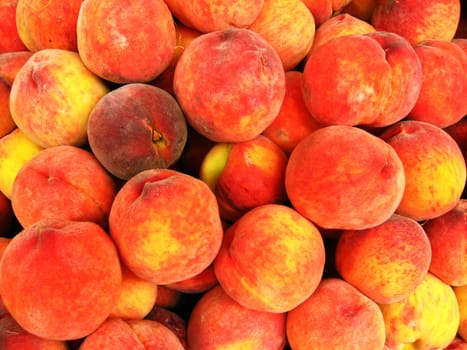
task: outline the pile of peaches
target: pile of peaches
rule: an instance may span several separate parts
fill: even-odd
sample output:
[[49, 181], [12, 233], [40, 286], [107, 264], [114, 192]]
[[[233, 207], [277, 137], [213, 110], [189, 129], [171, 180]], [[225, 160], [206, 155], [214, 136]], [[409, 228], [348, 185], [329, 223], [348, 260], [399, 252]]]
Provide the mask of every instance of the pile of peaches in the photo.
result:
[[467, 9], [459, 0], [190, 0], [0, 0], [0, 279], [0, 350], [58, 350], [128, 349], [197, 350], [402, 350], [467, 349], [467, 199], [466, 195], [467, 117]]

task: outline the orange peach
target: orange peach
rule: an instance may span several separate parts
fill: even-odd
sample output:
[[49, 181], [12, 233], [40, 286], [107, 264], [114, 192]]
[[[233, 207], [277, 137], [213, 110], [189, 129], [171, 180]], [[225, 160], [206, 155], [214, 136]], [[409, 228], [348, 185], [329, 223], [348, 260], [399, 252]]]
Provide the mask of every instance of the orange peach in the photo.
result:
[[371, 23], [371, 20], [374, 9], [376, 6], [377, 0], [353, 0], [342, 9], [342, 13], [346, 13], [351, 15], [368, 23]]
[[0, 53], [13, 52], [27, 50], [27, 49], [20, 37], [17, 27], [16, 22], [16, 11], [18, 0], [0, 0], [0, 18], [2, 18], [0, 25], [0, 36], [3, 40], [0, 40]]
[[420, 121], [401, 121], [387, 128], [379, 137], [388, 143], [397, 154], [403, 165], [406, 183], [402, 199], [396, 211], [399, 214], [421, 221], [431, 219], [444, 214], [454, 208], [461, 197], [466, 181], [466, 165], [461, 150], [453, 138], [442, 129], [432, 124]]
[[289, 0], [283, 1], [265, 0], [260, 13], [248, 28], [264, 37], [279, 55], [283, 64], [285, 71], [293, 69], [305, 58], [313, 42], [315, 31], [315, 22], [312, 13], [301, 0]]
[[466, 342], [459, 337], [456, 337], [448, 346], [443, 349], [444, 350], [467, 350], [467, 342]]
[[337, 13], [339, 13], [345, 6], [349, 4], [353, 0], [301, 0], [310, 10], [315, 20], [317, 26], [319, 26], [332, 17]]
[[78, 15], [83, 0], [60, 1], [58, 0], [17, 0], [16, 17], [16, 24], [18, 33], [23, 43], [30, 51], [35, 52], [44, 49], [60, 49], [72, 51], [77, 51], [77, 42], [76, 27]]
[[174, 75], [174, 92], [190, 125], [202, 135], [214, 141], [226, 143], [248, 141], [262, 133], [272, 122], [277, 117], [285, 94], [285, 75], [280, 57], [267, 41], [258, 34], [247, 29], [238, 29], [234, 28], [201, 35], [192, 41], [178, 61]]
[[268, 204], [251, 209], [226, 230], [222, 247], [214, 262], [214, 271], [219, 283], [226, 293], [241, 305], [256, 310], [280, 313], [291, 310], [311, 295], [318, 285], [324, 270], [325, 253], [323, 240], [316, 226], [293, 209], [287, 206], [278, 204]]
[[432, 257], [429, 271], [451, 286], [456, 286], [467, 285], [467, 219], [467, 199], [460, 199], [455, 207], [448, 212], [436, 218], [426, 221], [423, 226], [430, 241], [432, 252]]
[[363, 230], [344, 230], [339, 237], [335, 255], [336, 268], [342, 278], [351, 284], [368, 297], [379, 304], [386, 304], [402, 300], [412, 293], [422, 281], [429, 270], [431, 258], [431, 250], [430, 243], [422, 226], [415, 220], [399, 215], [394, 215], [381, 224], [377, 226]]
[[215, 196], [206, 184], [197, 178], [174, 170], [164, 169], [149, 169], [141, 172], [128, 180], [119, 191], [114, 199], [109, 218], [110, 233], [118, 248], [123, 262], [135, 275], [159, 285], [177, 282], [195, 276], [211, 264], [219, 251], [223, 236], [223, 229]]
[[452, 42], [437, 40], [426, 40], [415, 46], [415, 51], [420, 60], [423, 74], [423, 80], [420, 93], [416, 103], [408, 115], [408, 119], [428, 122], [443, 128], [447, 127], [461, 120], [467, 113], [467, 64], [467, 53], [463, 51], [461, 47]]
[[26, 62], [33, 54], [32, 52], [28, 51], [17, 51], [15, 52], [8, 52], [0, 54], [0, 78], [4, 80], [7, 84], [11, 86], [17, 74], [21, 68]]
[[212, 288], [218, 284], [217, 279], [215, 275], [213, 265], [210, 265], [204, 270], [195, 276], [188, 279], [167, 285], [171, 289], [187, 294], [194, 294], [203, 293]]
[[159, 322], [168, 328], [177, 336], [179, 340], [186, 350], [188, 350], [187, 337], [187, 323], [185, 319], [175, 312], [163, 307], [156, 306], [150, 312], [145, 319]]
[[286, 85], [286, 90], [283, 102], [277, 116], [273, 122], [264, 130], [262, 134], [270, 139], [276, 144], [288, 155], [292, 152], [293, 148], [305, 137], [313, 131], [321, 127], [313, 118], [309, 112], [304, 102], [301, 89], [302, 84], [303, 72], [296, 70], [290, 70], [285, 73]]
[[147, 82], [154, 79], [168, 67], [173, 57], [176, 40], [176, 34], [174, 20], [171, 13], [164, 0], [154, 0], [149, 2], [142, 0], [134, 0], [130, 2], [122, 2], [114, 0], [89, 0], [82, 3], [76, 25], [78, 51], [85, 65], [93, 72], [102, 78], [118, 84], [134, 82]]
[[187, 124], [182, 111], [175, 98], [163, 89], [145, 83], [128, 83], [109, 92], [98, 101], [91, 111], [88, 119], [87, 132], [89, 145], [93, 153], [100, 162], [110, 173], [119, 178], [127, 180], [141, 171], [154, 168], [167, 168], [174, 164], [182, 154], [187, 138]]
[[[460, 47], [463, 51], [467, 53], [467, 32], [465, 37], [455, 38], [452, 41], [452, 42]], [[467, 20], [466, 21], [467, 23]]]
[[4, 80], [0, 78], [0, 138], [6, 135], [15, 129], [16, 125], [11, 115], [10, 110], [9, 104], [10, 100], [10, 87]]
[[[11, 238], [7, 237], [0, 236], [0, 260], [6, 248], [9, 244], [11, 242]], [[1, 294], [0, 295], [0, 319], [3, 315], [7, 315], [8, 313], [8, 311], [5, 306], [3, 302], [3, 300]], [[1, 339], [1, 335], [0, 337]]]
[[242, 350], [252, 350], [263, 349], [278, 350], [283, 349], [286, 342], [285, 329], [286, 313], [275, 313], [253, 310], [243, 306], [230, 297], [221, 287], [217, 286], [204, 294], [194, 307], [188, 320], [187, 337], [190, 350], [210, 350], [219, 349]]
[[260, 135], [249, 141], [234, 143], [218, 143], [207, 153], [201, 165], [199, 178], [207, 183], [216, 196], [219, 207], [221, 218], [230, 222], [234, 221], [251, 209], [261, 205], [275, 203], [284, 205], [287, 199], [284, 183], [284, 179], [287, 162], [287, 157], [280, 147], [264, 136]]
[[432, 1], [418, 0], [395, 1], [393, 0], [378, 0], [372, 14], [371, 22], [378, 31], [389, 31], [400, 35], [406, 38], [412, 44], [417, 44], [424, 40], [431, 39], [443, 40], [448, 41], [452, 40], [456, 32], [459, 21], [461, 11], [460, 0], [430, 0]]
[[171, 288], [165, 285], [158, 285], [157, 297], [155, 304], [156, 307], [169, 308], [174, 308], [180, 304], [184, 296], [185, 295], [181, 292]]
[[324, 125], [340, 124], [353, 126], [357, 125], [386, 126], [404, 118], [416, 103], [422, 85], [422, 72], [420, 62], [413, 48], [407, 40], [400, 36], [393, 33], [383, 32], [371, 32], [364, 34], [353, 34], [338, 36], [326, 42], [310, 52], [303, 71], [303, 91], [305, 103], [312, 116], [320, 123]]
[[57, 218], [80, 221], [90, 221], [107, 228], [107, 221], [116, 191], [116, 186], [112, 178], [100, 164], [91, 152], [74, 146], [57, 146], [45, 149], [30, 160], [20, 169], [13, 184], [11, 199], [13, 210], [17, 219], [22, 226], [26, 227], [45, 218]]
[[285, 179], [286, 190], [291, 203], [296, 210], [319, 226], [326, 229], [365, 229], [381, 224], [391, 216], [400, 203], [405, 187], [404, 169], [401, 161], [392, 147], [381, 139], [359, 128], [341, 125], [334, 125], [321, 128], [313, 132], [297, 145], [290, 156], [286, 170]]
[[77, 52], [58, 49], [45, 49], [36, 52], [27, 60], [17, 74], [13, 82], [10, 93], [10, 111], [17, 126], [34, 142], [43, 147], [66, 145], [82, 146], [88, 141], [86, 132], [89, 113], [99, 99], [109, 91], [108, 86], [99, 78], [85, 67]]
[[361, 293], [350, 284], [338, 278], [325, 278], [320, 283], [317, 289], [308, 299], [294, 309], [288, 312], [286, 328], [287, 336], [290, 345], [293, 350], [325, 350], [332, 349], [379, 350], [383, 349], [385, 338], [385, 327], [382, 314], [377, 304]]
[[122, 278], [119, 258], [116, 247], [106, 232], [99, 225], [89, 222], [80, 222], [57, 219], [45, 219], [26, 228], [12, 238], [3, 254], [0, 267], [0, 294], [7, 309], [13, 317], [26, 331], [43, 338], [59, 340], [68, 340], [81, 338], [92, 332], [108, 317], [118, 298]]
[[460, 318], [458, 329], [458, 335], [465, 341], [467, 341], [467, 285], [460, 286], [454, 286], [453, 289], [458, 303]]

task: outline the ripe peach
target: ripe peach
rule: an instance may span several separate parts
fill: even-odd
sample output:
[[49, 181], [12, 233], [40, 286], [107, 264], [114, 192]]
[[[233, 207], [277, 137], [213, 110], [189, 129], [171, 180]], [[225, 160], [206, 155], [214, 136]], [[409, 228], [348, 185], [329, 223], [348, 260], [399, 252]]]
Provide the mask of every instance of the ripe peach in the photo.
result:
[[431, 258], [431, 250], [430, 243], [422, 226], [415, 220], [399, 215], [393, 215], [388, 220], [377, 226], [363, 230], [344, 230], [339, 237], [335, 255], [336, 269], [343, 278], [372, 300], [380, 304], [386, 304], [402, 300], [414, 291], [416, 287], [420, 284], [429, 270]]
[[467, 342], [466, 342], [462, 339], [460, 337], [456, 337], [448, 346], [443, 349], [444, 350], [467, 350]]
[[94, 331], [109, 315], [118, 298], [122, 278], [119, 258], [116, 247], [105, 231], [99, 225], [89, 222], [78, 222], [59, 219], [45, 219], [26, 228], [12, 238], [3, 254], [0, 269], [0, 293], [7, 309], [15, 320], [28, 332], [47, 339], [66, 340], [81, 338]]
[[351, 15], [368, 23], [371, 23], [371, 20], [374, 9], [376, 6], [377, 0], [353, 0], [342, 9], [342, 13], [346, 13]]
[[420, 121], [401, 121], [388, 128], [379, 136], [394, 149], [403, 165], [406, 183], [402, 199], [396, 211], [397, 213], [419, 221], [431, 219], [444, 214], [455, 207], [462, 194], [466, 181], [466, 166], [462, 153], [454, 139], [442, 129], [432, 124]]
[[134, 82], [147, 82], [154, 79], [168, 67], [172, 59], [176, 42], [176, 34], [174, 20], [169, 9], [163, 0], [154, 0], [150, 1], [136, 0], [129, 2], [123, 2], [112, 0], [89, 0], [82, 3], [76, 26], [78, 48], [80, 56], [86, 66], [93, 72], [105, 80], [120, 84]]
[[204, 34], [193, 40], [178, 61], [174, 75], [174, 91], [189, 124], [202, 135], [216, 142], [239, 142], [251, 140], [263, 132], [278, 115], [285, 93], [285, 75], [280, 57], [267, 41], [258, 34], [247, 29], [230, 29]]
[[454, 286], [453, 289], [458, 303], [460, 318], [458, 329], [458, 335], [465, 341], [467, 341], [467, 285], [460, 286]]
[[262, 134], [270, 139], [276, 144], [288, 155], [292, 152], [293, 148], [305, 137], [313, 131], [321, 127], [314, 119], [309, 112], [304, 102], [301, 89], [303, 74], [301, 71], [293, 70], [285, 72], [286, 88], [284, 99], [279, 112], [277, 116], [271, 124], [264, 130]]
[[403, 166], [395, 151], [384, 141], [366, 131], [352, 126], [335, 125], [321, 128], [313, 132], [299, 143], [290, 155], [286, 170], [285, 179], [286, 190], [291, 203], [296, 210], [322, 228], [331, 229], [363, 229], [375, 226], [385, 221], [392, 215], [399, 204], [405, 188], [405, 180]]
[[111, 91], [100, 99], [90, 112], [87, 128], [88, 141], [92, 152], [100, 162], [110, 173], [119, 178], [127, 180], [141, 171], [153, 168], [167, 168], [174, 164], [182, 154], [187, 138], [187, 125], [182, 111], [174, 97], [162, 89], [148, 84], [140, 83], [128, 83]]
[[156, 300], [155, 307], [169, 308], [173, 308], [179, 305], [183, 298], [184, 294], [181, 292], [171, 288], [166, 285], [158, 285], [157, 297]]
[[316, 288], [323, 274], [325, 257], [324, 244], [319, 231], [313, 224], [293, 209], [287, 206], [278, 204], [268, 204], [251, 209], [226, 230], [222, 247], [214, 262], [214, 271], [219, 283], [228, 295], [243, 306], [256, 310], [280, 313], [291, 310], [311, 295]]
[[80, 221], [90, 221], [107, 228], [107, 221], [116, 191], [116, 186], [113, 180], [92, 154], [84, 149], [73, 146], [57, 146], [45, 149], [32, 158], [21, 168], [16, 177], [12, 187], [11, 202], [16, 218], [22, 226], [26, 227], [45, 218], [57, 218]]
[[189, 125], [186, 126], [188, 127], [187, 140], [184, 149], [180, 158], [176, 165], [181, 171], [185, 173], [195, 177], [199, 177], [200, 168], [203, 161], [206, 155], [214, 145], [218, 144], [217, 143], [203, 136], [196, 131]]
[[301, 0], [310, 10], [315, 20], [317, 26], [319, 26], [329, 19], [333, 17], [337, 13], [338, 13], [347, 5], [352, 2], [349, 0]]
[[423, 74], [423, 80], [419, 97], [413, 108], [408, 115], [409, 119], [423, 121], [431, 123], [443, 128], [447, 127], [461, 120], [467, 113], [467, 64], [467, 54], [456, 43], [439, 40], [426, 40], [415, 46], [415, 51], [420, 60]]
[[287, 162], [287, 157], [280, 147], [264, 136], [260, 135], [249, 141], [234, 143], [218, 143], [207, 153], [201, 165], [199, 178], [207, 183], [216, 196], [219, 207], [221, 218], [228, 221], [234, 221], [251, 209], [261, 205], [274, 203], [284, 204], [287, 199], [284, 183], [284, 179]]
[[9, 106], [10, 94], [10, 87], [5, 81], [0, 78], [0, 138], [6, 135], [15, 129], [16, 125], [11, 115]]
[[287, 0], [283, 1], [265, 0], [259, 14], [253, 22], [248, 28], [264, 37], [278, 54], [283, 64], [285, 71], [293, 69], [305, 58], [312, 45], [315, 33], [315, 22], [311, 12], [301, 0]]
[[174, 170], [164, 169], [149, 169], [141, 172], [128, 180], [119, 191], [114, 199], [109, 218], [110, 233], [118, 248], [123, 262], [135, 275], [159, 285], [174, 283], [195, 276], [210, 265], [219, 251], [223, 235], [222, 225], [215, 196], [204, 182], [198, 179]]
[[1, 191], [0, 193], [0, 237], [6, 237], [10, 236], [12, 228], [13, 228], [13, 224], [16, 219], [12, 208], [10, 199], [5, 196]]
[[18, 33], [23, 43], [30, 51], [35, 52], [44, 49], [60, 49], [72, 51], [77, 51], [77, 42], [76, 27], [78, 15], [83, 0], [74, 0], [68, 1], [50, 0], [46, 1], [40, 0], [17, 0], [16, 15], [16, 24]]
[[24, 64], [33, 54], [32, 52], [28, 51], [19, 51], [15, 52], [8, 52], [0, 54], [0, 78], [4, 80], [7, 84], [11, 86], [18, 72]]
[[16, 76], [12, 85], [10, 95], [10, 109], [13, 119], [18, 127], [34, 142], [43, 147], [66, 145], [83, 146], [87, 140], [86, 131], [89, 113], [98, 100], [109, 91], [108, 86], [100, 79], [86, 68], [82, 62], [78, 53], [59, 49], [44, 49], [34, 53], [22, 67]]
[[325, 278], [320, 283], [317, 289], [308, 299], [294, 309], [288, 312], [286, 328], [287, 338], [293, 350], [307, 350], [312, 349], [317, 350], [340, 349], [371, 350], [382, 349], [385, 341], [385, 327], [382, 314], [377, 304], [361, 293], [350, 284], [338, 278]]
[[178, 291], [182, 293], [189, 294], [201, 293], [205, 292], [218, 284], [217, 279], [215, 275], [213, 266], [212, 264], [197, 275], [187, 279], [167, 285], [171, 289]]
[[414, 45], [424, 40], [431, 39], [450, 41], [455, 35], [459, 21], [461, 9], [460, 0], [434, 0], [430, 1], [420, 0], [408, 0], [404, 1], [384, 0], [378, 0], [373, 10], [371, 22], [378, 31], [389, 31], [401, 35]]
[[226, 293], [221, 287], [217, 286], [204, 294], [194, 307], [188, 320], [187, 335], [189, 350], [212, 350], [216, 349], [249, 350], [265, 349], [278, 350], [283, 349], [286, 341], [285, 330], [286, 314], [253, 310], [239, 304]]
[[8, 52], [15, 52], [20, 51], [27, 50], [19, 35], [16, 23], [16, 11], [18, 0], [0, 0], [0, 17], [2, 20], [0, 23], [0, 36], [2, 39], [0, 42], [0, 54]]
[[180, 342], [186, 350], [188, 350], [187, 337], [187, 324], [186, 320], [176, 313], [166, 308], [156, 306], [150, 312], [145, 319], [159, 322], [171, 330], [178, 338]]
[[467, 118], [462, 118], [461, 120], [456, 123], [444, 128], [443, 128], [456, 142], [464, 155], [465, 159], [467, 155]]

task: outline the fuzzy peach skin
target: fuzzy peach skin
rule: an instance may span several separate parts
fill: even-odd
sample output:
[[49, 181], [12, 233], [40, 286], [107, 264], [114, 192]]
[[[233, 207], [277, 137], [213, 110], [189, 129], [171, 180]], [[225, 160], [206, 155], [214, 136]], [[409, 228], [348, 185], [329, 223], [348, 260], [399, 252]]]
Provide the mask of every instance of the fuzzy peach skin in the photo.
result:
[[250, 140], [262, 133], [278, 115], [285, 93], [285, 75], [280, 57], [270, 44], [258, 34], [247, 29], [230, 29], [204, 34], [193, 40], [178, 61], [174, 75], [174, 92], [190, 125], [202, 135], [216, 142], [240, 142]]
[[446, 284], [429, 272], [420, 285], [407, 297], [401, 301], [389, 304], [379, 305], [382, 311], [385, 324], [386, 334], [386, 344], [391, 349], [443, 349], [450, 344], [456, 335], [460, 319], [458, 303], [452, 287]]
[[16, 24], [16, 11], [18, 0], [0, 0], [0, 17], [2, 20], [0, 23], [0, 36], [2, 39], [0, 42], [0, 53], [13, 52], [27, 50], [26, 46], [25, 46], [20, 37]]
[[164, 0], [175, 17], [185, 25], [201, 32], [205, 33], [233, 28], [244, 28], [251, 24], [258, 16], [263, 6], [264, 0], [239, 0], [235, 1], [223, 0], [193, 0], [188, 2], [183, 0]]
[[93, 153], [100, 162], [110, 173], [119, 178], [127, 180], [141, 171], [154, 168], [167, 168], [174, 164], [182, 154], [187, 138], [187, 124], [180, 106], [172, 95], [160, 88], [145, 83], [128, 83], [111, 91], [100, 99], [90, 112], [87, 128], [88, 142]]
[[[463, 51], [467, 53], [467, 36], [465, 37], [461, 37], [455, 38], [451, 41], [460, 47]], [[466, 21], [467, 23], [467, 20]]]
[[154, 0], [150, 1], [136, 0], [127, 3], [114, 0], [85, 0], [81, 6], [76, 27], [78, 51], [84, 63], [89, 69], [102, 78], [118, 84], [134, 82], [146, 82], [154, 79], [168, 67], [173, 57], [176, 40], [176, 34], [174, 20], [171, 13], [164, 0]]
[[371, 21], [372, 25], [378, 30], [392, 32], [403, 36], [414, 45], [424, 40], [430, 39], [443, 40], [448, 41], [452, 40], [456, 32], [460, 17], [461, 9], [461, 5], [459, 0], [434, 0], [430, 1], [418, 0], [395, 1], [393, 0], [377, 0], [376, 5], [373, 10]]
[[448, 212], [436, 218], [426, 221], [423, 226], [430, 242], [432, 253], [432, 257], [430, 267], [431, 272], [446, 283], [452, 286], [458, 286], [467, 285], [467, 199], [460, 199], [455, 207]]
[[312, 45], [315, 33], [315, 22], [312, 13], [301, 0], [287, 0], [283, 1], [265, 0], [258, 17], [247, 28], [259, 34], [268, 41], [281, 58], [285, 71], [293, 69], [305, 58]]
[[34, 53], [22, 67], [15, 77], [10, 93], [10, 109], [13, 119], [18, 127], [33, 141], [42, 147], [48, 147], [62, 145], [69, 145], [82, 146], [88, 141], [86, 132], [89, 113], [97, 101], [109, 91], [108, 86], [98, 77], [85, 67], [78, 53], [59, 49], [45, 49]]
[[311, 12], [315, 20], [317, 26], [321, 25], [326, 21], [331, 18], [337, 13], [338, 13], [347, 5], [353, 1], [350, 0], [301, 0], [308, 8]]
[[223, 236], [223, 230], [215, 196], [206, 184], [197, 178], [170, 169], [149, 169], [141, 172], [128, 180], [119, 191], [114, 199], [109, 218], [110, 233], [118, 248], [123, 262], [135, 275], [159, 285], [177, 282], [194, 276], [202, 271], [212, 263], [220, 248]]
[[158, 322], [150, 320], [123, 320], [119, 318], [107, 318], [99, 327], [99, 328], [85, 338], [79, 349], [80, 350], [108, 349], [123, 350], [131, 349], [138, 350], [147, 350], [151, 349], [166, 350], [184, 350], [183, 346], [176, 335], [170, 329]]
[[43, 338], [59, 340], [69, 340], [81, 338], [92, 332], [108, 317], [118, 298], [122, 279], [120, 263], [116, 247], [106, 232], [95, 223], [71, 221], [59, 219], [45, 219], [26, 228], [12, 238], [3, 254], [0, 266], [0, 293], [7, 309], [13, 317], [26, 331]]
[[44, 49], [48, 49], [52, 48], [73, 51], [77, 51], [77, 40], [76, 27], [78, 15], [83, 0], [60, 1], [58, 0], [18, 0], [16, 10], [16, 24], [18, 33], [23, 43], [30, 51], [35, 52]]
[[325, 257], [324, 245], [323, 240], [316, 226], [293, 209], [287, 206], [278, 204], [268, 204], [251, 209], [226, 230], [222, 247], [214, 262], [214, 271], [219, 283], [228, 295], [240, 304], [244, 306], [255, 310], [280, 313], [289, 311], [305, 300], [316, 288], [323, 274]]
[[44, 149], [28, 138], [21, 129], [16, 128], [8, 134], [0, 138], [0, 173], [2, 174], [0, 177], [0, 191], [9, 199], [11, 199], [13, 184], [18, 173], [23, 166], [31, 159]]
[[285, 176], [285, 186], [291, 204], [297, 211], [321, 227], [327, 229], [365, 229], [381, 224], [390, 217], [398, 206], [404, 192], [405, 180], [403, 165], [396, 153], [386, 142], [364, 130], [352, 126], [334, 125], [318, 129], [302, 140], [295, 148], [289, 158]]
[[177, 306], [183, 300], [184, 294], [177, 290], [171, 288], [166, 285], [158, 285], [157, 297], [155, 307], [168, 308], [173, 308]]
[[403, 165], [406, 182], [402, 199], [396, 211], [399, 214], [421, 221], [431, 219], [444, 214], [454, 208], [461, 197], [466, 181], [466, 165], [461, 150], [453, 138], [444, 130], [432, 124], [419, 121], [401, 121], [388, 128], [379, 136], [394, 149]]
[[13, 184], [11, 199], [12, 207], [17, 219], [22, 226], [26, 227], [45, 218], [57, 218], [80, 221], [92, 221], [106, 229], [110, 211], [116, 192], [116, 185], [113, 179], [105, 170], [91, 152], [74, 146], [57, 146], [45, 149], [27, 162], [19, 171]]
[[353, 126], [357, 125], [386, 126], [404, 118], [416, 103], [422, 84], [421, 64], [413, 48], [407, 40], [397, 34], [386, 32], [372, 32], [364, 34], [352, 34], [334, 37], [309, 53], [303, 72], [304, 76], [302, 89], [304, 96], [305, 103], [311, 114], [320, 124], [329, 125], [340, 124]]
[[338, 278], [325, 278], [320, 283], [315, 292], [305, 301], [287, 314], [286, 335], [292, 350], [326, 350], [330, 349], [337, 350], [382, 350], [385, 342], [385, 326], [381, 311], [376, 303], [361, 293], [350, 284]]
[[187, 333], [188, 345], [190, 350], [213, 350], [218, 349], [241, 350], [252, 350], [263, 349], [278, 350], [283, 349], [286, 342], [285, 330], [286, 314], [252, 310], [241, 305], [229, 296], [221, 287], [217, 286], [204, 294], [194, 307], [188, 320]]
[[458, 330], [458, 335], [465, 341], [467, 341], [467, 285], [463, 285], [461, 286], [454, 286], [453, 288], [458, 304], [460, 316], [460, 320]]
[[171, 289], [187, 294], [193, 294], [202, 293], [212, 288], [218, 284], [215, 272], [212, 264], [197, 275], [187, 279], [167, 285]]
[[218, 143], [207, 153], [201, 165], [199, 178], [207, 183], [216, 196], [219, 206], [221, 218], [230, 222], [234, 221], [251, 209], [264, 204], [285, 204], [287, 198], [284, 183], [285, 171], [288, 159], [282, 149], [265, 136], [259, 135], [252, 140], [238, 143]]
[[16, 125], [11, 115], [9, 106], [10, 94], [10, 87], [4, 80], [0, 79], [0, 138], [6, 135], [15, 129]]
[[314, 119], [309, 112], [304, 102], [301, 89], [302, 84], [303, 72], [296, 70], [290, 70], [285, 73], [286, 85], [286, 90], [283, 102], [277, 116], [271, 124], [263, 131], [262, 135], [266, 136], [276, 144], [288, 155], [289, 155], [295, 146], [305, 137], [313, 131], [321, 127]]
[[419, 97], [416, 103], [408, 116], [409, 119], [423, 121], [431, 123], [443, 128], [447, 127], [456, 123], [467, 115], [467, 91], [467, 53], [460, 47], [454, 43], [440, 40], [426, 40], [415, 46], [415, 51], [420, 60], [423, 74], [423, 81]]
[[187, 323], [186, 319], [179, 314], [172, 310], [166, 308], [155, 306], [151, 311], [144, 319], [156, 321], [162, 324], [171, 330], [178, 338], [186, 350], [188, 350], [187, 337]]
[[28, 51], [18, 51], [14, 52], [8, 52], [0, 54], [0, 78], [6, 82], [7, 84], [11, 86], [18, 72], [21, 68], [33, 54], [32, 52]]
[[395, 214], [380, 225], [363, 230], [344, 230], [339, 237], [335, 253], [335, 262], [337, 270], [343, 279], [347, 281], [372, 300], [380, 304], [387, 304], [402, 300], [412, 293], [423, 280], [429, 269], [432, 255], [430, 243], [422, 226], [415, 220]]

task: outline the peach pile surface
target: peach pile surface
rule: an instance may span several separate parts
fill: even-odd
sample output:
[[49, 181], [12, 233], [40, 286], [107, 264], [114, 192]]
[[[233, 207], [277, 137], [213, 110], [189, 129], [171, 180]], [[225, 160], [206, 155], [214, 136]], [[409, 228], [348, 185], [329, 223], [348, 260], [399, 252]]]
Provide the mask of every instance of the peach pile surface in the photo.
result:
[[0, 0], [0, 305], [0, 350], [467, 350], [467, 4], [462, 0], [107, 0]]

